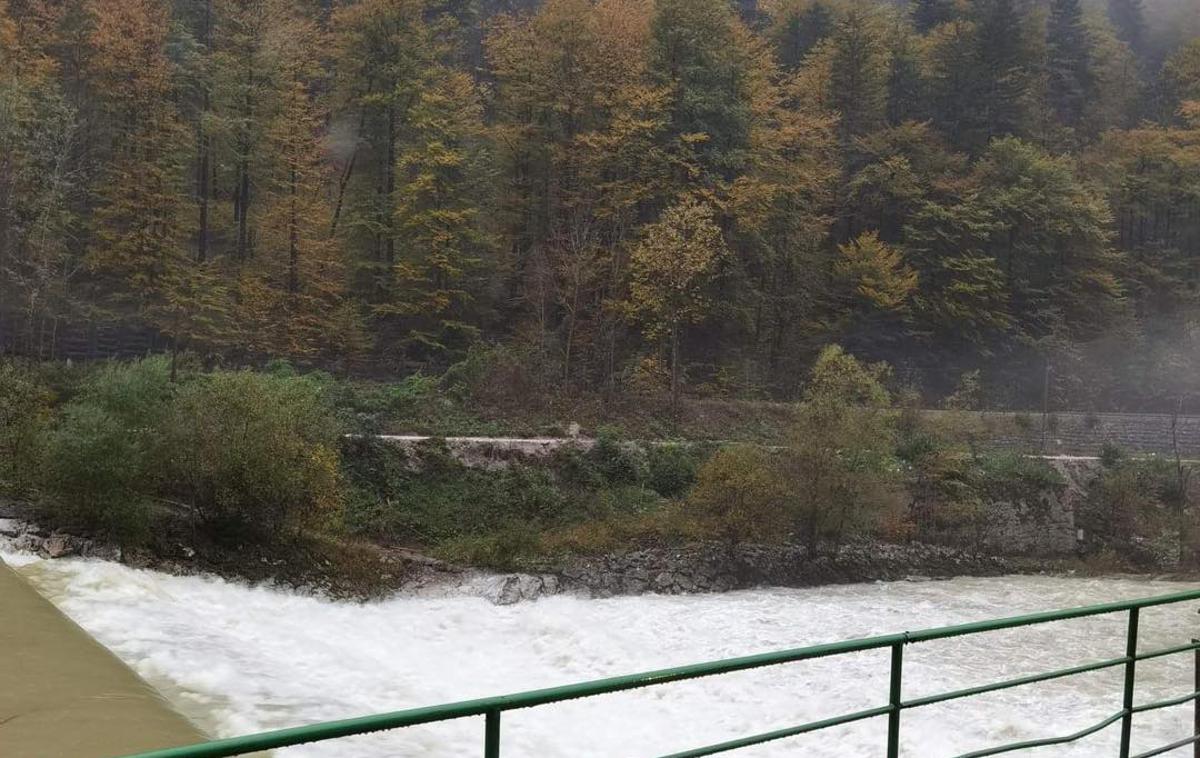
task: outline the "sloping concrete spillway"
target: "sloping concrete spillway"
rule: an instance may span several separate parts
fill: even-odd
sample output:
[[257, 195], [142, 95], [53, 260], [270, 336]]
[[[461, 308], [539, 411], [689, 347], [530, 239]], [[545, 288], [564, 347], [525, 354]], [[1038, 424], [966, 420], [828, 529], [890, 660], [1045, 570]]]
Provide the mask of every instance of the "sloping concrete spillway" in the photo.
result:
[[188, 744], [205, 739], [201, 732], [175, 710], [148, 684], [33, 589], [27, 582], [0, 560], [0, 755], [4, 758], [110, 758], [152, 749]]

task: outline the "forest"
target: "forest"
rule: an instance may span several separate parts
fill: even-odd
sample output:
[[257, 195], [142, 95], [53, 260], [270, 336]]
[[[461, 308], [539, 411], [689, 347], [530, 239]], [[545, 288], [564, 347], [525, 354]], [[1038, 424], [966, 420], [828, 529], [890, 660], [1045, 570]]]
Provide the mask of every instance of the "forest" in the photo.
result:
[[394, 376], [443, 370], [471, 355], [503, 365], [529, 394], [604, 392], [789, 399], [803, 397], [803, 378], [826, 344], [895, 367], [895, 380], [936, 402], [974, 386], [991, 406], [1160, 410], [1200, 391], [1200, 9], [1194, 0], [741, 0], [0, 0], [0, 352], [43, 360], [168, 352], [216, 366], [260, 365], [274, 358], [351, 375]]

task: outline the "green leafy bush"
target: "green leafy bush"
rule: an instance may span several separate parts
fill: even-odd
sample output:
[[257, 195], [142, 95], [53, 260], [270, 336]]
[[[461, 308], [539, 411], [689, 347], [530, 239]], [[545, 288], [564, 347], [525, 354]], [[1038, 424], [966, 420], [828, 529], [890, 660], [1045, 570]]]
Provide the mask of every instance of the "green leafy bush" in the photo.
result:
[[1111, 469], [1117, 467], [1126, 457], [1125, 452], [1117, 445], [1110, 441], [1106, 441], [1102, 447], [1099, 458], [1102, 465], [1105, 469]]
[[86, 403], [74, 403], [66, 409], [62, 423], [49, 435], [42, 489], [49, 499], [44, 505], [50, 506], [52, 519], [99, 531], [125, 544], [142, 542], [148, 531], [149, 508], [157, 468], [151, 463], [155, 447], [147, 438], [147, 432], [132, 432], [120, 417], [99, 406]]
[[567, 518], [568, 502], [549, 469], [515, 464], [496, 470], [469, 468], [454, 460], [442, 440], [434, 439], [421, 443], [408, 454], [394, 444], [371, 438], [357, 438], [346, 441], [346, 474], [353, 489], [346, 515], [346, 525], [351, 531], [394, 541], [432, 545], [459, 538], [485, 535], [518, 524], [543, 525]]
[[541, 365], [539, 361], [533, 360], [514, 348], [476, 344], [471, 347], [463, 360], [451, 366], [441, 377], [441, 386], [448, 394], [460, 400], [469, 400], [493, 406], [526, 405], [530, 399], [539, 397], [543, 382], [531, 367]]
[[265, 373], [277, 378], [294, 378], [298, 376], [298, 372], [295, 366], [291, 362], [286, 359], [274, 359], [267, 362], [263, 369]]
[[0, 364], [0, 491], [6, 490], [21, 495], [33, 486], [40, 466], [43, 431], [50, 418], [51, 393], [39, 384], [33, 375], [11, 364]]
[[589, 451], [586, 452], [575, 446], [564, 446], [556, 449], [550, 463], [562, 484], [566, 487], [576, 490], [592, 490], [602, 488], [606, 482], [604, 477]]
[[646, 482], [648, 487], [663, 497], [674, 498], [684, 496], [695, 482], [699, 464], [697, 451], [693, 447], [672, 444], [651, 446], [646, 450], [647, 476]]
[[76, 398], [76, 402], [100, 408], [131, 429], [152, 430], [161, 424], [173, 399], [176, 386], [171, 380], [170, 360], [160, 356], [129, 363], [112, 362], [104, 365], [84, 382], [81, 394]]
[[642, 483], [647, 477], [645, 453], [638, 447], [623, 443], [613, 429], [604, 428], [600, 430], [595, 444], [589, 452], [588, 456], [606, 483], [613, 485]]
[[235, 527], [244, 533], [269, 534], [337, 511], [342, 501], [339, 477], [339, 432], [330, 411], [321, 400], [318, 383], [309, 380], [244, 372], [218, 372], [183, 386], [165, 422], [162, 439], [165, 474], [164, 488], [172, 497], [193, 507], [205, 523], [217, 529]]
[[540, 532], [529, 524], [512, 523], [493, 533], [483, 535], [454, 538], [442, 545], [436, 552], [442, 559], [461, 564], [486, 567], [498, 570], [513, 570], [521, 567], [523, 562], [540, 554], [542, 545]]
[[731, 544], [749, 541], [780, 541], [789, 534], [789, 514], [784, 506], [785, 488], [770, 454], [758, 447], [738, 445], [719, 450], [699, 468], [696, 483], [683, 507], [683, 516], [693, 524], [696, 536], [715, 539]]
[[1016, 501], [1035, 502], [1048, 493], [1060, 491], [1067, 484], [1060, 474], [1045, 460], [1014, 453], [1004, 453], [979, 457], [978, 462], [979, 486], [982, 494], [988, 499], [995, 501]]
[[62, 409], [60, 422], [45, 434], [45, 462], [39, 483], [49, 515], [101, 531], [126, 544], [143, 541], [149, 529], [149, 507], [163, 479], [162, 424], [173, 399], [169, 362], [161, 357], [136, 362], [106, 364], [86, 380], [79, 394]]
[[388, 408], [392, 413], [403, 416], [411, 416], [419, 410], [421, 405], [435, 401], [438, 393], [438, 378], [428, 377], [418, 373], [409, 376], [400, 382], [389, 386], [386, 392]]

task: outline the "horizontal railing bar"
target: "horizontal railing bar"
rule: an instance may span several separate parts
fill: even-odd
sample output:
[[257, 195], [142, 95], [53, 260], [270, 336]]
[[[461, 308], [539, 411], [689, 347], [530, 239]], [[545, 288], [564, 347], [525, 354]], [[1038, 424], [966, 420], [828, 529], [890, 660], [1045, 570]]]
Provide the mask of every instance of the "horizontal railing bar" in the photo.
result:
[[[902, 709], [911, 709], [1011, 688], [1112, 668], [1129, 662], [1130, 658], [1122, 657], [1054, 671], [1006, 680], [1000, 682], [908, 700], [901, 704]], [[1200, 642], [1138, 654], [1133, 660], [1142, 661], [1200, 649]]]
[[1060, 670], [1002, 681], [994, 684], [985, 685], [909, 700], [902, 703], [902, 708], [909, 709], [978, 695], [1025, 685], [1032, 684], [1115, 667], [1128, 663], [1130, 658], [1122, 657]]
[[1200, 735], [1191, 737], [1180, 740], [1165, 746], [1141, 753], [1135, 755], [1131, 758], [1151, 758], [1194, 743], [1200, 742]]
[[1137, 661], [1142, 661], [1200, 649], [1200, 642], [1194, 642], [1189, 644], [1143, 653], [1136, 656]]
[[907, 635], [909, 642], [923, 642], [973, 634], [1041, 624], [1056, 621], [1067, 620], [1158, 606], [1187, 601], [1200, 599], [1200, 590], [1191, 591], [1129, 601], [1122, 601], [1055, 611], [1042, 612], [996, 620], [977, 622], [913, 632]]
[[697, 758], [752, 746], [828, 728], [887, 715], [893, 710], [890, 705], [813, 722], [798, 726], [773, 731], [672, 754], [662, 758]]
[[1136, 714], [1180, 705], [1200, 699], [1200, 690], [1187, 695], [1172, 699], [1154, 702], [1138, 706], [1132, 707], [1132, 713]]
[[1070, 735], [1059, 737], [1041, 739], [1009, 744], [959, 755], [954, 758], [983, 758], [1017, 750], [1027, 749], [1068, 743], [1077, 741], [1098, 732], [1122, 719], [1126, 714], [1125, 710], [1121, 710], [1097, 724]]
[[1200, 589], [1169, 595], [1060, 610], [912, 632], [858, 639], [621, 676], [506, 695], [444, 704], [307, 725], [138, 754], [128, 758], [220, 758], [349, 736], [481, 715], [491, 711], [506, 711], [775, 665], [885, 648], [898, 644], [929, 641], [1112, 613], [1200, 599]]

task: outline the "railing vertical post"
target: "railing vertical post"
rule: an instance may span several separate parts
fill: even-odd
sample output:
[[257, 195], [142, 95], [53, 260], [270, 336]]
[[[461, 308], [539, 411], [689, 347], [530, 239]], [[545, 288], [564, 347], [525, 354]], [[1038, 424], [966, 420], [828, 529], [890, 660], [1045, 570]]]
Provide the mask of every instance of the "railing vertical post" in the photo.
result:
[[500, 710], [491, 710], [486, 712], [485, 723], [485, 741], [484, 758], [499, 758], [500, 752]]
[[1122, 709], [1123, 713], [1119, 758], [1129, 758], [1130, 752], [1132, 725], [1132, 713], [1135, 683], [1138, 640], [1139, 608], [1135, 607], [1130, 609], [1128, 623], [1124, 688]]
[[[1194, 692], [1200, 692], [1200, 647], [1194, 651]], [[1200, 736], [1200, 700], [1193, 701], [1194, 717], [1193, 736]], [[1193, 743], [1193, 752], [1194, 758], [1200, 758], [1200, 741]], [[1200, 640], [1192, 639], [1192, 644], [1199, 644]]]
[[887, 758], [899, 758], [899, 743], [902, 691], [903, 642], [892, 645], [891, 652], [890, 695], [888, 700], [892, 709], [889, 715], [888, 729]]

